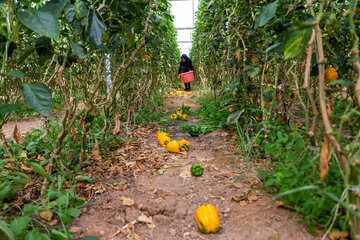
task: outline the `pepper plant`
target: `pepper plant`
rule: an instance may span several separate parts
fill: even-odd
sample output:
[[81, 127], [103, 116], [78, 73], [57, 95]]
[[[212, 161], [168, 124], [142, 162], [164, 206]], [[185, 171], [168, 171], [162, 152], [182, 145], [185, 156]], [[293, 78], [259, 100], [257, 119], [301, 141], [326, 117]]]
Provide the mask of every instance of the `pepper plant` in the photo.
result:
[[[298, 212], [302, 213], [308, 226], [324, 227], [327, 235], [332, 228], [349, 231], [355, 240], [360, 236], [358, 194], [359, 190], [358, 159], [360, 148], [359, 144], [360, 68], [358, 35], [360, 18], [358, 1], [311, 1], [275, 0], [231, 1], [223, 0], [217, 1], [201, 0], [197, 16], [191, 56], [203, 85], [210, 87], [213, 97], [222, 103], [223, 111], [229, 111], [228, 125], [239, 126], [243, 129], [254, 129], [245, 133], [248, 139], [255, 139], [248, 144], [258, 144], [257, 151], [272, 159], [270, 164], [289, 166], [295, 171], [287, 171], [285, 166], [264, 172], [264, 180], [268, 180], [267, 185], [276, 187], [279, 193], [289, 193], [287, 204], [294, 204]], [[296, 176], [305, 169], [300, 169], [297, 161], [307, 162], [306, 169], [316, 175], [319, 179], [308, 178], [306, 182]], [[341, 77], [328, 85], [325, 81], [325, 68], [334, 67]], [[303, 194], [298, 190], [316, 191], [322, 200], [317, 202], [310, 194]], [[295, 159], [285, 155], [291, 145], [295, 152], [302, 153]], [[301, 141], [305, 144], [286, 145], [287, 141]], [[275, 158], [270, 146], [275, 147], [280, 155]], [[325, 212], [315, 213], [317, 204], [323, 204], [320, 209]], [[292, 179], [293, 190], [281, 186], [290, 186], [287, 179]], [[279, 132], [290, 132], [285, 141]], [[339, 207], [344, 209], [344, 213], [339, 215]], [[341, 182], [337, 181], [336, 176], [342, 176]], [[310, 155], [302, 154], [308, 150]], [[239, 139], [245, 139], [243, 134]]]
[[[91, 164], [90, 150], [95, 144], [94, 139], [104, 142], [116, 139], [116, 126], [121, 120], [128, 126], [138, 119], [138, 112], [153, 111], [161, 101], [162, 89], [169, 85], [168, 80], [174, 76], [176, 68], [179, 52], [176, 41], [176, 31], [173, 25], [169, 1], [131, 1], [33, 0], [0, 1], [0, 47], [1, 75], [0, 90], [2, 98], [0, 100], [0, 129], [11, 117], [15, 111], [19, 112], [24, 105], [29, 105], [42, 115], [44, 132], [29, 142], [17, 143], [8, 140], [0, 130], [0, 137], [4, 143], [0, 150], [1, 158], [11, 162], [15, 159], [22, 159], [10, 167], [5, 164], [3, 176], [7, 176], [0, 182], [12, 187], [12, 177], [7, 172], [13, 172], [24, 162], [34, 168], [37, 176], [28, 175], [20, 186], [24, 186], [32, 178], [42, 185], [37, 206], [20, 205], [18, 209], [22, 210], [15, 219], [12, 214], [0, 222], [0, 229], [10, 239], [67, 239], [72, 238], [72, 234], [66, 230], [71, 221], [71, 217], [77, 217], [82, 213], [75, 208], [84, 204], [77, 201], [76, 192], [63, 189], [64, 182], [75, 182], [75, 176], [85, 174], [80, 169], [87, 164]], [[35, 225], [32, 217], [40, 212], [36, 209], [46, 209], [46, 205], [48, 210], [58, 215], [62, 226], [46, 224]], [[11, 202], [13, 192], [22, 189], [14, 188], [5, 200], [8, 207], [16, 212]], [[53, 106], [58, 106], [62, 114], [58, 121], [53, 115]], [[9, 214], [6, 208], [1, 208], [5, 217]], [[21, 226], [20, 231], [14, 226]], [[38, 160], [37, 155], [41, 156], [41, 161]], [[35, 152], [29, 154], [30, 149]]]

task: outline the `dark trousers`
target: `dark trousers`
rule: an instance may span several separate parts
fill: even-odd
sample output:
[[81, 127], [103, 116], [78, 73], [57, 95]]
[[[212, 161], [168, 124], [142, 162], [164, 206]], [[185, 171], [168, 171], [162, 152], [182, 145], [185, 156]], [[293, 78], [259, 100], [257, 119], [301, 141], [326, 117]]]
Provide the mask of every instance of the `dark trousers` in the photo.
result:
[[184, 83], [185, 87], [185, 91], [187, 91], [191, 90], [190, 83], [189, 81], [188, 83]]

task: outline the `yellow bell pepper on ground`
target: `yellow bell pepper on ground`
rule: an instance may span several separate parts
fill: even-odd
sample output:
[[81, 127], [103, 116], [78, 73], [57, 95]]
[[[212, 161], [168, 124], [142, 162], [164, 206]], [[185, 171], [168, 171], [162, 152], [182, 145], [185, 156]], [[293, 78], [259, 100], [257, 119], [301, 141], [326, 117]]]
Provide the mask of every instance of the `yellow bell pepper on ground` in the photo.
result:
[[182, 120], [187, 121], [187, 114], [183, 114], [182, 116]]
[[175, 94], [172, 92], [168, 93], [172, 96]]
[[162, 140], [161, 138], [159, 142], [162, 147], [166, 147], [166, 146], [170, 141], [171, 143], [171, 141], [170, 137], [166, 136], [162, 138]]
[[201, 232], [206, 233], [216, 233], [220, 228], [220, 223], [219, 216], [215, 207], [211, 204], [206, 204], [208, 205], [203, 205], [199, 207], [196, 211], [195, 219], [198, 226]]
[[189, 149], [190, 144], [187, 140], [183, 139], [179, 141], [180, 150], [182, 151], [186, 151], [184, 150], [188, 151]]
[[179, 143], [178, 141], [173, 141], [169, 142], [166, 146], [167, 150], [170, 152], [176, 153], [180, 152], [180, 148]]
[[157, 136], [159, 136], [159, 134], [163, 133], [167, 133], [166, 130], [162, 129], [159, 129], [157, 132]]
[[176, 113], [181, 115], [182, 113], [183, 115], [183, 110], [181, 108], [177, 108], [176, 111]]
[[187, 95], [190, 96], [192, 94], [189, 92], [187, 92]]
[[173, 114], [169, 117], [172, 119], [176, 119], [177, 118], [177, 114]]
[[168, 136], [168, 133], [164, 132], [160, 133], [159, 133], [157, 137], [157, 140], [160, 144], [160, 140], [163, 139], [163, 138]]

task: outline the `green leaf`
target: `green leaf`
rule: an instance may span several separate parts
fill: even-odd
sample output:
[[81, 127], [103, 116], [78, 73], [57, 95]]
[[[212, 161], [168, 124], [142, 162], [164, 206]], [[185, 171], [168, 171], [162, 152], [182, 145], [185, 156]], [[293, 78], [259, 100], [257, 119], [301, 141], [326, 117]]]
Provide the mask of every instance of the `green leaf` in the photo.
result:
[[262, 7], [261, 13], [259, 19], [259, 25], [257, 26], [261, 27], [263, 26], [269, 21], [273, 18], [275, 17], [277, 6], [278, 1], [275, 1], [275, 2], [265, 5], [267, 6]]
[[34, 215], [38, 213], [37, 208], [38, 207], [32, 204], [26, 204], [23, 209], [24, 214], [29, 216]]
[[23, 64], [27, 57], [31, 55], [36, 49], [36, 47], [32, 47], [34, 48], [30, 48], [26, 50], [25, 51], [19, 58], [18, 56], [17, 63], [18, 64], [20, 65]]
[[52, 239], [57, 240], [67, 240], [69, 239], [69, 235], [68, 237], [67, 234], [64, 233], [54, 229], [51, 230], [52, 235]]
[[1, 116], [6, 114], [9, 113], [10, 113], [18, 109], [23, 105], [21, 104], [2, 104], [4, 105], [0, 105], [0, 118], [1, 120]]
[[70, 214], [66, 211], [62, 211], [57, 212], [57, 214], [59, 217], [62, 223], [67, 226], [71, 224], [71, 218]]
[[45, 4], [41, 9], [41, 10], [51, 12], [54, 16], [58, 17], [62, 14], [61, 13], [68, 1], [66, 0], [51, 0]]
[[66, 20], [70, 23], [73, 22], [74, 19], [76, 14], [76, 9], [75, 5], [71, 4], [66, 7], [64, 13], [65, 11], [65, 16]]
[[20, 72], [22, 71], [12, 70], [14, 71], [10, 71], [6, 73], [6, 75], [18, 78], [23, 78], [25, 77], [24, 73]]
[[94, 236], [88, 236], [84, 237], [77, 240], [100, 240], [96, 237]]
[[50, 237], [47, 235], [43, 233], [40, 233], [39, 229], [38, 228], [34, 228], [32, 231], [27, 233], [25, 239], [26, 240], [50, 240]]
[[51, 112], [53, 100], [52, 99], [52, 95], [50, 89], [45, 85], [41, 83], [35, 82], [31, 83], [23, 83], [22, 86], [22, 93], [25, 99], [31, 107], [32, 107], [38, 112], [43, 115], [47, 116]]
[[37, 39], [36, 40], [35, 44], [37, 55], [38, 53], [39, 57], [46, 58], [50, 58], [53, 54], [54, 50], [51, 43], [51, 39], [46, 37], [41, 37]]
[[323, 191], [323, 195], [324, 194], [333, 200], [346, 209], [352, 214], [356, 216], [359, 220], [360, 218], [360, 214], [356, 211], [350, 206], [345, 202], [340, 199], [332, 193], [325, 191]]
[[4, 200], [10, 200], [15, 196], [15, 192], [14, 191], [11, 187], [11, 185], [6, 185], [8, 186], [4, 186], [6, 187], [0, 191], [0, 202]]
[[94, 10], [91, 10], [89, 16], [88, 23], [86, 31], [87, 37], [87, 41], [88, 41], [96, 46], [100, 46], [102, 44], [102, 40], [104, 36], [106, 31], [106, 27], [98, 13]]
[[287, 35], [285, 40], [284, 47], [284, 55], [286, 60], [295, 58], [296, 57], [304, 50], [306, 49], [312, 33], [312, 28], [305, 28], [307, 29], [303, 29], [292, 31]]
[[354, 86], [355, 84], [355, 82], [353, 81], [339, 79], [334, 81], [333, 81], [328, 84], [330, 86], [335, 85], [350, 86]]
[[276, 195], [271, 198], [274, 200], [275, 200], [279, 198], [283, 197], [287, 195], [299, 192], [309, 190], [314, 190], [318, 189], [318, 186], [312, 185], [308, 185], [310, 186], [305, 186], [293, 189]]
[[283, 47], [282, 44], [283, 46], [283, 42], [278, 40], [279, 41], [277, 41], [272, 45], [268, 47], [265, 51], [265, 53], [271, 52], [274, 51], [281, 51]]
[[74, 208], [69, 208], [68, 210], [67, 208], [67, 213], [72, 217], [76, 217], [76, 218], [80, 216], [82, 213], [82, 211], [78, 209]]
[[59, 209], [67, 208], [69, 205], [69, 200], [67, 196], [65, 195], [60, 196], [57, 200], [57, 204]]
[[96, 181], [96, 179], [94, 179], [88, 176], [80, 176], [75, 178], [75, 182], [83, 182], [85, 181], [91, 183], [95, 183]]
[[19, 217], [15, 217], [15, 219], [11, 222], [10, 227], [12, 231], [13, 231], [16, 236], [18, 236], [24, 233], [29, 224], [29, 217], [27, 216], [21, 216]]
[[87, 4], [85, 2], [81, 1], [77, 1], [76, 4], [75, 11], [76, 9], [76, 17], [79, 21], [81, 20], [88, 15], [88, 13], [89, 9]]
[[10, 240], [15, 240], [15, 236], [14, 234], [5, 222], [0, 219], [0, 231], [2, 231], [9, 239]]
[[52, 178], [40, 164], [36, 162], [32, 161], [27, 161], [27, 162], [30, 166], [34, 168], [35, 172], [46, 178], [51, 181], [52, 179]]
[[87, 53], [86, 49], [82, 46], [74, 42], [71, 42], [71, 45], [73, 49], [74, 53], [75, 54], [81, 59], [82, 59], [86, 58], [87, 54]]
[[58, 20], [54, 15], [47, 11], [39, 10], [32, 11], [32, 10], [23, 9], [18, 12], [17, 16], [21, 23], [35, 32], [53, 39], [57, 41], [59, 40], [60, 30], [60, 24]]
[[250, 74], [251, 77], [254, 77], [260, 73], [260, 69], [256, 67], [257, 68], [254, 68]]
[[244, 111], [244, 109], [240, 110], [239, 110], [235, 112], [230, 115], [229, 116], [227, 120], [228, 123], [230, 124], [234, 123], [239, 119], [241, 115]]

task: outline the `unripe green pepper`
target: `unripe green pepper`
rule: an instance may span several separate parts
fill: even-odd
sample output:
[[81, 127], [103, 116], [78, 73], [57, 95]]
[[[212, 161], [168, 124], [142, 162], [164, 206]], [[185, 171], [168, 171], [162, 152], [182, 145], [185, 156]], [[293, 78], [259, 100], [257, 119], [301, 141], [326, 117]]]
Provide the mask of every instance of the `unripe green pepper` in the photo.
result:
[[191, 173], [195, 176], [201, 176], [203, 174], [203, 170], [204, 170], [202, 166], [198, 164], [193, 164], [195, 165], [192, 165], [191, 169]]

